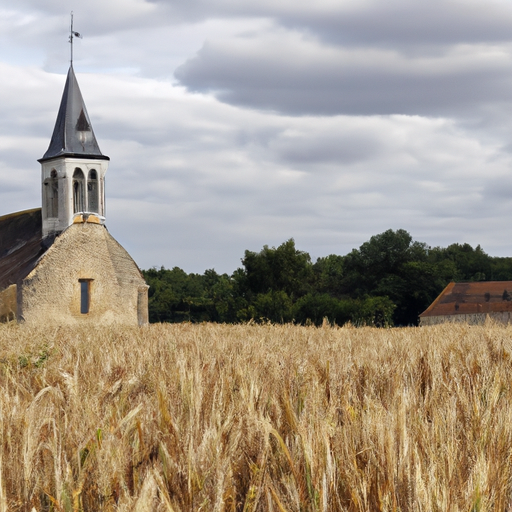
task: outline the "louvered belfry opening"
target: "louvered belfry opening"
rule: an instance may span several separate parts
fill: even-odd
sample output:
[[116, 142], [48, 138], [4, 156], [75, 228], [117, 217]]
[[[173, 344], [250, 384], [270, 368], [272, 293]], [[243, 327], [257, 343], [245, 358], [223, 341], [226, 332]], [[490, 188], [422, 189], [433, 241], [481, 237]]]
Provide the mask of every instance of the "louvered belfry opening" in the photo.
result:
[[99, 193], [98, 178], [96, 170], [92, 169], [89, 173], [87, 182], [87, 186], [88, 206], [87, 211], [93, 213], [99, 213]]
[[73, 175], [73, 209], [75, 214], [85, 211], [85, 189], [84, 185], [85, 179], [83, 172], [80, 168], [76, 168]]

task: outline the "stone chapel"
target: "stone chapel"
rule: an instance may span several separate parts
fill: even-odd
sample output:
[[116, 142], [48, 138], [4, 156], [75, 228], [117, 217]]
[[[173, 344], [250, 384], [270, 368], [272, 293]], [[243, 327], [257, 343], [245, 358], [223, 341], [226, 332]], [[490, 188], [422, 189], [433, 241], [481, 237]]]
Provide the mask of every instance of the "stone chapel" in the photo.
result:
[[141, 325], [148, 323], [148, 289], [140, 270], [127, 252], [109, 233], [105, 224], [105, 177], [110, 159], [101, 152], [92, 127], [72, 65], [68, 73], [52, 137], [47, 151], [39, 161], [41, 166], [42, 207], [10, 214], [0, 217], [0, 321], [17, 320], [32, 324], [50, 322], [58, 325], [79, 323]]

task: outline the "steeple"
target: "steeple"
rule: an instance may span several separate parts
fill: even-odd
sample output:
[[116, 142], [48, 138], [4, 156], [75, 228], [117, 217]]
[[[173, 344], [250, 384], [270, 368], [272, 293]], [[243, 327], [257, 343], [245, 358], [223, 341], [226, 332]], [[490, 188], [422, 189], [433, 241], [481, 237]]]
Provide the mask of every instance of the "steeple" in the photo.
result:
[[93, 131], [92, 127], [76, 77], [72, 66], [70, 66], [67, 76], [66, 82], [51, 141], [47, 151], [39, 161], [41, 163], [50, 159], [65, 156], [80, 158], [93, 158], [109, 160], [107, 156], [102, 154]]
[[52, 137], [47, 151], [39, 161], [42, 167], [42, 223], [43, 237], [51, 237], [60, 233], [74, 222], [76, 217], [84, 217], [93, 214], [99, 223], [105, 221], [105, 175], [108, 167], [109, 157], [102, 154], [99, 148], [72, 65], [69, 69]]

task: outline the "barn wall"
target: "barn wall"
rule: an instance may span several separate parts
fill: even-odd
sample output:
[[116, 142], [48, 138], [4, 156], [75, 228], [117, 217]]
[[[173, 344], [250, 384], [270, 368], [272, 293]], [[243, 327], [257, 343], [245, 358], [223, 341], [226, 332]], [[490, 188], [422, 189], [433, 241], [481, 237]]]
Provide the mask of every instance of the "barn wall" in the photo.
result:
[[17, 309], [17, 288], [15, 284], [13, 284], [0, 292], [0, 322], [5, 322], [16, 319]]
[[[72, 225], [59, 236], [34, 269], [22, 282], [18, 295], [18, 318], [28, 323], [42, 323], [48, 321], [61, 324], [92, 323], [96, 325], [113, 324], [138, 325], [141, 316], [138, 307], [140, 303], [139, 293], [141, 289], [145, 289], [147, 295], [147, 286], [137, 266], [125, 250], [113, 239], [103, 225], [85, 222]], [[81, 280], [87, 280], [89, 284], [90, 305], [89, 312], [84, 315], [81, 311]]]
[[444, 323], [466, 323], [470, 325], [481, 325], [489, 318], [500, 323], [507, 324], [512, 323], [512, 314], [509, 312], [496, 312], [494, 313], [459, 314], [457, 315], [435, 316], [424, 317], [420, 318], [420, 326], [432, 325], [436, 325]]

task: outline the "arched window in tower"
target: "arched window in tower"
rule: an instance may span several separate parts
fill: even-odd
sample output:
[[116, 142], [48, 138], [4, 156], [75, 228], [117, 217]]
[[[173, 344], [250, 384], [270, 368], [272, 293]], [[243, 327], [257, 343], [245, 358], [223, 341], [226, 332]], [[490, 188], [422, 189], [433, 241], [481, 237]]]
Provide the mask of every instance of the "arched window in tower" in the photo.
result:
[[73, 175], [73, 209], [74, 213], [85, 212], [85, 190], [84, 186], [85, 178], [83, 173], [80, 168], [76, 168]]
[[46, 214], [47, 218], [54, 218], [58, 217], [58, 183], [57, 174], [56, 170], [52, 170], [49, 178], [44, 181], [45, 199], [46, 205]]
[[94, 170], [89, 171], [87, 187], [88, 191], [88, 212], [99, 213], [99, 191], [98, 182], [97, 171], [93, 169]]

